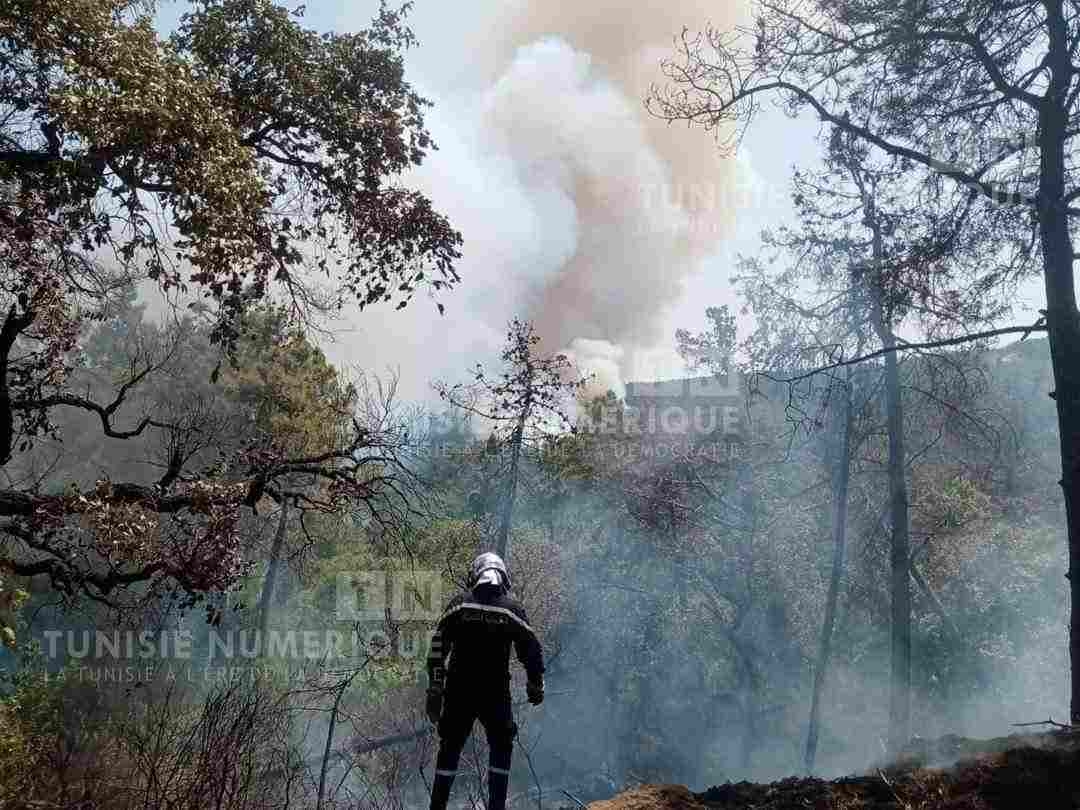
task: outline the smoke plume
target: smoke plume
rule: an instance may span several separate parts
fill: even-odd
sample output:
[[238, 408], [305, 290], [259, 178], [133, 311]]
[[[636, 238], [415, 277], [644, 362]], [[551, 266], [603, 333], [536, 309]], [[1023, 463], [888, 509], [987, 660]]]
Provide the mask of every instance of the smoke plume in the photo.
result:
[[714, 142], [697, 129], [669, 125], [647, 114], [642, 101], [651, 83], [662, 81], [659, 60], [671, 56], [673, 40], [683, 29], [700, 30], [708, 22], [725, 27], [737, 23], [738, 6], [691, 0], [626, 4], [625, 0], [595, 0], [580, 5], [537, 1], [518, 4], [502, 41], [494, 44], [494, 63], [503, 65], [484, 101], [484, 129], [496, 150], [511, 156], [517, 179], [531, 197], [562, 208], [556, 221], [572, 222], [573, 248], [564, 261], [533, 276], [523, 292], [525, 309], [548, 347], [569, 350], [578, 364], [618, 391], [620, 381], [610, 378], [632, 360], [634, 349], [650, 348], [667, 338], [661, 328], [665, 311], [681, 297], [683, 281], [730, 230], [734, 212], [724, 204], [725, 190], [734, 187], [734, 165], [720, 155]]
[[407, 182], [424, 190], [465, 236], [461, 287], [444, 296], [446, 317], [433, 318], [429, 306], [344, 313], [337, 343], [325, 346], [333, 361], [380, 372], [393, 367], [402, 373], [399, 394], [408, 399], [426, 399], [429, 379], [456, 380], [477, 361], [493, 362], [502, 346], [507, 322], [515, 316], [534, 320], [546, 353], [565, 351], [582, 370], [597, 375], [597, 389], [622, 391], [622, 381], [650, 354], [673, 343], [665, 320], [682, 295], [685, 283], [733, 229], [737, 183], [735, 161], [723, 158], [712, 139], [698, 128], [667, 124], [647, 114], [643, 102], [651, 83], [663, 83], [659, 62], [674, 55], [674, 40], [684, 29], [734, 25], [743, 2], [706, 3], [702, 0], [589, 0], [575, 4], [542, 0], [478, 0], [454, 15], [438, 4], [418, 4], [416, 24], [422, 43], [409, 70], [414, 83], [436, 103], [426, 118], [440, 149]]

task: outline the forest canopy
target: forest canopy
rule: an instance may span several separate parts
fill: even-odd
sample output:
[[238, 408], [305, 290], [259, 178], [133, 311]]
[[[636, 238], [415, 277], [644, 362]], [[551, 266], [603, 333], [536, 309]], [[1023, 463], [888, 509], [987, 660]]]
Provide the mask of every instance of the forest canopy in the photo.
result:
[[[149, 580], [171, 582], [190, 592], [225, 587], [237, 575], [237, 510], [291, 497], [314, 509], [373, 500], [390, 479], [383, 435], [348, 412], [349, 395], [313, 404], [327, 433], [317, 442], [298, 441], [293, 417], [260, 416], [267, 431], [230, 450], [214, 472], [195, 465], [202, 450], [223, 448], [195, 412], [164, 408], [140, 395], [153, 378], [176, 374], [176, 356], [189, 351], [194, 317], [226, 358], [205, 370], [216, 381], [223, 362], [239, 366], [250, 360], [249, 313], [271, 299], [280, 303], [269, 323], [304, 323], [351, 300], [406, 304], [417, 289], [442, 290], [455, 285], [460, 236], [424, 195], [403, 185], [403, 176], [435, 148], [422, 118], [428, 104], [404, 79], [403, 54], [414, 42], [401, 12], [383, 6], [369, 28], [350, 34], [321, 34], [303, 27], [302, 14], [263, 0], [195, 2], [167, 38], [154, 25], [155, 4], [131, 0], [6, 3], [0, 13], [0, 306], [0, 460], [14, 470], [40, 439], [57, 436], [65, 410], [93, 415], [102, 438], [131, 441], [153, 435], [163, 454], [157, 478], [124, 479], [103, 468], [96, 483], [43, 488], [33, 480], [0, 491], [4, 570], [23, 575], [47, 575], [60, 589], [109, 599], [114, 590]], [[133, 286], [149, 283], [171, 297], [174, 309], [112, 374], [113, 386], [85, 387], [78, 363], [83, 342], [119, 315]], [[286, 482], [301, 474], [312, 477], [322, 494], [298, 496]], [[254, 384], [238, 369], [231, 384], [245, 397]], [[76, 538], [89, 529], [89, 550]]]

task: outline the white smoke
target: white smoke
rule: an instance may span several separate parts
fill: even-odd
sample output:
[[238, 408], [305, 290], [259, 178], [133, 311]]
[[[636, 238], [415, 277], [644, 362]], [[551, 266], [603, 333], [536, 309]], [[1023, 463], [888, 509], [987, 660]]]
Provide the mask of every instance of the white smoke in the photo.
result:
[[406, 396], [422, 396], [423, 381], [411, 380], [419, 364], [425, 378], [459, 379], [467, 365], [493, 359], [501, 348], [506, 322], [516, 316], [532, 319], [542, 339], [541, 351], [571, 355], [581, 370], [620, 394], [628, 370], [641, 367], [640, 358], [672, 342], [664, 327], [666, 313], [683, 295], [685, 281], [729, 231], [735, 214], [724, 195], [736, 186], [733, 162], [723, 161], [711, 139], [699, 130], [668, 126], [648, 115], [642, 103], [650, 82], [661, 81], [658, 60], [672, 54], [672, 39], [684, 26], [731, 22], [736, 3], [721, 11], [699, 0], [672, 0], [664, 4], [606, 0], [574, 5], [516, 0], [503, 6], [498, 35], [492, 29], [460, 48], [476, 53], [471, 76], [459, 64], [456, 93], [431, 93], [437, 104], [427, 119], [440, 148], [410, 182], [422, 187], [465, 237], [461, 287], [443, 297], [448, 316], [436, 319], [421, 301], [403, 312], [369, 311], [355, 317], [356, 334], [328, 350], [335, 361], [350, 360], [369, 367], [401, 366]]
[[542, 337], [555, 348], [565, 349], [577, 340], [604, 340], [623, 346], [647, 346], [663, 338], [657, 328], [663, 309], [681, 294], [680, 278], [687, 272], [690, 216], [654, 192], [671, 186], [670, 172], [652, 149], [635, 110], [613, 84], [593, 70], [589, 56], [575, 51], [561, 40], [549, 39], [523, 48], [489, 94], [486, 118], [488, 135], [499, 152], [512, 156], [518, 180], [529, 198], [538, 202], [564, 201], [575, 213], [576, 251], [559, 264], [544, 268], [538, 283], [531, 284], [524, 302]]
[[609, 390], [621, 398], [626, 394], [621, 367], [625, 353], [624, 349], [607, 341], [578, 338], [572, 341], [565, 354], [575, 368], [593, 376], [583, 393], [589, 399], [605, 395]]

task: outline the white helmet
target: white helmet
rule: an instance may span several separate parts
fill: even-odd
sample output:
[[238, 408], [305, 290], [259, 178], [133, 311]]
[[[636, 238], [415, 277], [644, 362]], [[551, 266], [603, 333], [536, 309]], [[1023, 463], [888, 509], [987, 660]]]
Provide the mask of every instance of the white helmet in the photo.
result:
[[487, 552], [481, 554], [474, 559], [470, 571], [470, 587], [474, 588], [482, 584], [488, 584], [500, 586], [504, 591], [510, 589], [510, 579], [506, 564], [499, 555], [492, 552]]

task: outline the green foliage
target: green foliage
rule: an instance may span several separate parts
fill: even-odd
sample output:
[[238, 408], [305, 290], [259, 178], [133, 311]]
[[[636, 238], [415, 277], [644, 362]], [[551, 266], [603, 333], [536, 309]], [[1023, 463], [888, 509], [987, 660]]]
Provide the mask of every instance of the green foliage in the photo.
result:
[[5, 582], [4, 578], [0, 575], [0, 644], [10, 649], [16, 649], [17, 639], [18, 611], [29, 597], [29, 592]]
[[942, 488], [941, 497], [943, 508], [942, 522], [945, 529], [955, 528], [963, 525], [977, 516], [989, 506], [989, 500], [985, 494], [981, 492], [972, 480], [957, 476], [947, 480]]
[[[300, 507], [327, 513], [362, 503], [388, 520], [403, 515], [412, 480], [396, 459], [376, 464], [364, 453], [400, 439], [393, 426], [353, 420], [356, 395], [292, 321], [355, 300], [405, 304], [420, 287], [437, 292], [455, 284], [460, 236], [421, 193], [403, 187], [401, 179], [434, 148], [422, 117], [428, 105], [404, 79], [403, 52], [415, 43], [400, 11], [382, 6], [369, 28], [345, 35], [303, 29], [297, 13], [267, 0], [195, 0], [167, 40], [154, 27], [155, 2], [144, 0], [17, 0], [0, 8], [0, 186], [0, 310], [6, 313], [0, 336], [0, 461], [13, 481], [5, 500], [5, 568], [25, 576], [44, 575], [68, 600], [84, 596], [110, 602], [135, 590], [148, 599], [174, 588], [196, 601], [208, 590], [227, 588], [244, 569], [241, 511], [303, 476], [318, 482]], [[68, 423], [95, 454], [80, 458], [77, 482], [37, 473], [31, 453], [36, 439], [56, 436], [55, 412], [76, 411], [90, 418]], [[131, 291], [146, 279], [196, 299], [189, 316], [144, 325]], [[150, 464], [104, 464], [106, 438], [150, 449]], [[223, 398], [211, 368], [215, 342], [232, 360]], [[95, 323], [100, 326], [84, 347], [78, 344]]]
[[[301, 28], [294, 13], [267, 0], [198, 0], [167, 42], [153, 27], [153, 5], [134, 0], [19, 0], [0, 11], [1, 78], [13, 114], [4, 119], [0, 176], [16, 188], [17, 211], [62, 220], [64, 250], [83, 262], [95, 248], [109, 247], [128, 270], [171, 286], [197, 285], [234, 316], [276, 284], [306, 303], [301, 270], [310, 266], [335, 275], [339, 293], [355, 295], [363, 304], [399, 298], [403, 306], [417, 286], [448, 287], [458, 280], [453, 265], [461, 238], [421, 194], [397, 186], [392, 179], [419, 163], [433, 146], [422, 119], [426, 103], [404, 80], [402, 52], [414, 43], [401, 14], [383, 7], [369, 29], [351, 34], [321, 34]], [[218, 337], [234, 337], [231, 324]]]
[[236, 348], [222, 377], [224, 394], [248, 414], [254, 428], [264, 436], [270, 437], [282, 451], [290, 455], [319, 455], [340, 446], [347, 435], [356, 401], [356, 389], [341, 379], [337, 370], [326, 359], [324, 354], [298, 329], [289, 325], [287, 311], [266, 306], [245, 315]]

